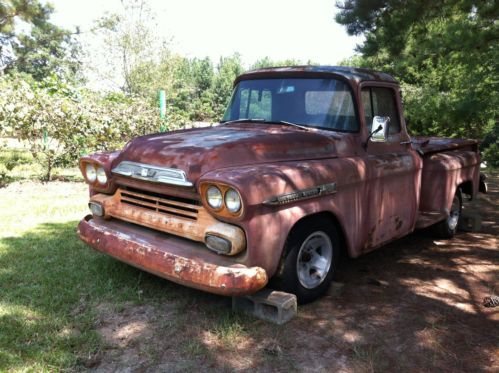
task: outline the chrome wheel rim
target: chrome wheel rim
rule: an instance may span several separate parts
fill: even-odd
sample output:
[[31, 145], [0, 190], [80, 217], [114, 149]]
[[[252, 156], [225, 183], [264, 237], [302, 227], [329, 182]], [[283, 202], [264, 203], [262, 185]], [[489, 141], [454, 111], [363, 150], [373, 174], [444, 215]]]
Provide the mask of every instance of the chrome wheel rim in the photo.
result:
[[321, 231], [317, 231], [308, 236], [304, 241], [299, 250], [297, 258], [297, 273], [300, 284], [305, 288], [312, 289], [320, 285], [326, 278], [332, 263], [333, 255], [333, 250], [331, 241], [328, 235]]
[[457, 226], [460, 214], [460, 210], [461, 206], [460, 205], [460, 201], [457, 194], [456, 194], [453, 199], [451, 210], [449, 214], [449, 216], [447, 220], [450, 230], [455, 230]]

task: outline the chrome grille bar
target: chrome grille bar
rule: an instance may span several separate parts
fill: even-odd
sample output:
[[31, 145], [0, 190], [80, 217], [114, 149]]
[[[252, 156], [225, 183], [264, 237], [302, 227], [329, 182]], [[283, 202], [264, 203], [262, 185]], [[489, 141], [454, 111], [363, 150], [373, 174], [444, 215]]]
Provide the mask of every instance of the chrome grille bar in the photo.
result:
[[151, 165], [128, 161], [122, 161], [118, 166], [112, 169], [112, 173], [123, 176], [153, 182], [174, 185], [179, 186], [192, 187], [193, 183], [188, 180], [184, 171], [177, 169], [160, 167]]

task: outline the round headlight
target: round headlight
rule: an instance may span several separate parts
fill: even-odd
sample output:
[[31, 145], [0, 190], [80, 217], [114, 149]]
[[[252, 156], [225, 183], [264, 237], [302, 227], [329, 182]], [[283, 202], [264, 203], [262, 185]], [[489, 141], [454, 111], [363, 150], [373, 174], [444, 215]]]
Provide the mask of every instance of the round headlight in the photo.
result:
[[97, 178], [97, 175], [96, 170], [93, 164], [89, 163], [87, 163], [85, 167], [85, 172], [87, 180], [91, 183], [95, 182]]
[[229, 188], [225, 194], [225, 204], [227, 208], [231, 213], [235, 213], [239, 211], [241, 208], [241, 200], [239, 194], [235, 190], [231, 188], [230, 190]]
[[212, 186], [207, 189], [206, 194], [206, 198], [209, 205], [211, 207], [215, 209], [218, 209], [222, 207], [223, 199], [222, 194], [218, 188], [214, 186]]
[[96, 175], [97, 179], [100, 184], [105, 185], [107, 182], [107, 176], [105, 170], [102, 168], [104, 167], [99, 166], [97, 170]]

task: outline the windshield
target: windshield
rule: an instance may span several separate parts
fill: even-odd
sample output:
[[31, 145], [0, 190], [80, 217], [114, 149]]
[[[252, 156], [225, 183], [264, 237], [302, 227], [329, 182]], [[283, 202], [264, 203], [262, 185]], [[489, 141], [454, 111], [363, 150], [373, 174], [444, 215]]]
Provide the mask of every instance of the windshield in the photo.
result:
[[305, 126], [340, 131], [355, 132], [359, 128], [356, 116], [352, 94], [346, 83], [335, 79], [329, 79], [311, 78], [307, 79], [293, 78], [269, 79], [247, 80], [242, 81], [237, 84], [222, 122], [244, 119], [272, 122], [288, 122]]

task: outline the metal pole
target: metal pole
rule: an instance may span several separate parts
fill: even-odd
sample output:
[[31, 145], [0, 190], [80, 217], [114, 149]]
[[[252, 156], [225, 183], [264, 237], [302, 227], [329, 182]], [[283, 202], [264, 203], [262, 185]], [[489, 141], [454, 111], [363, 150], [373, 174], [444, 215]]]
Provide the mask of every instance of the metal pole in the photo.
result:
[[159, 100], [160, 118], [162, 119], [160, 127], [160, 132], [165, 132], [167, 128], [165, 121], [166, 115], [166, 95], [164, 90], [159, 90]]
[[48, 133], [46, 129], [44, 129], [43, 134], [43, 145], [45, 151], [47, 149], [48, 141]]

